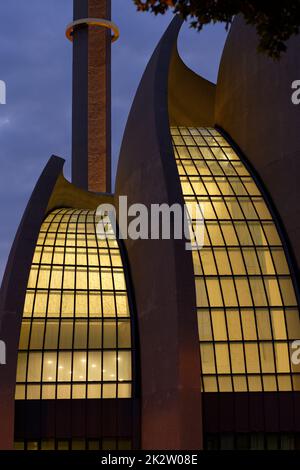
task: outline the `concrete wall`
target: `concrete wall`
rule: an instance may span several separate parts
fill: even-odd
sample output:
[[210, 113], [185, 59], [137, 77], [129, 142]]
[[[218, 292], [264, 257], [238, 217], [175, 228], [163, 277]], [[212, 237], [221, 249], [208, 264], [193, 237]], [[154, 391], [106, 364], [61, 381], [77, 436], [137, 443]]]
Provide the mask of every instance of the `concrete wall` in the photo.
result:
[[241, 18], [237, 17], [233, 24], [226, 43], [220, 66], [217, 86], [215, 120], [217, 124], [223, 128], [240, 147], [263, 181], [276, 207], [283, 222], [299, 267], [300, 263], [300, 210], [299, 206], [300, 196], [300, 106], [293, 105], [291, 99], [292, 92], [291, 85], [293, 81], [300, 78], [300, 36], [292, 38], [288, 43], [288, 52], [282, 56], [281, 61], [277, 62], [257, 52], [258, 39], [254, 29], [246, 25]]

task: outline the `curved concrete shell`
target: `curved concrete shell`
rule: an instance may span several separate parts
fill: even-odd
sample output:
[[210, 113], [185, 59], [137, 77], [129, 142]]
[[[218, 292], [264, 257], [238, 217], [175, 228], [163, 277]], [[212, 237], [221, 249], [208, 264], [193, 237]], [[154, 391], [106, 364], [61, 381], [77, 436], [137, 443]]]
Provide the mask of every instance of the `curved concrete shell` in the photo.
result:
[[224, 129], [238, 145], [260, 176], [270, 194], [284, 224], [296, 258], [299, 272], [300, 258], [300, 215], [298, 202], [300, 198], [300, 135], [299, 131], [300, 113], [300, 106], [292, 104], [292, 81], [299, 79], [300, 61], [300, 35], [289, 40], [287, 52], [283, 54], [281, 60], [277, 62], [257, 52], [258, 39], [255, 30], [251, 27], [245, 24], [242, 18], [237, 17], [232, 26], [226, 43], [220, 66], [217, 86], [215, 122]]

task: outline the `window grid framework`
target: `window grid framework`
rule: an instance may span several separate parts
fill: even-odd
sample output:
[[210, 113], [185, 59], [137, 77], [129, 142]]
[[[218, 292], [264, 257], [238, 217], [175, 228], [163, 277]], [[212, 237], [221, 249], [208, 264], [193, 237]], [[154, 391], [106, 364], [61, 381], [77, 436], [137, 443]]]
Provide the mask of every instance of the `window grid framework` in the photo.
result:
[[99, 220], [94, 211], [67, 209], [56, 209], [48, 215], [42, 225], [34, 255], [27, 288], [19, 346], [16, 393], [16, 400], [33, 399], [127, 398], [132, 397], [132, 346], [130, 313], [123, 266], [119, 246], [116, 240], [102, 240], [97, 236], [96, 227]]
[[178, 170], [185, 202], [187, 206], [199, 204], [204, 215], [204, 248], [192, 253], [195, 277], [202, 377], [202, 389], [207, 392], [298, 390], [300, 386], [299, 366], [291, 364], [291, 341], [300, 338], [299, 310], [284, 249], [275, 224], [257, 185], [236, 153], [220, 133], [212, 128], [171, 127], [171, 131]]
[[57, 450], [65, 451], [72, 450], [132, 450], [132, 442], [130, 438], [112, 438], [92, 439], [54, 439], [32, 440], [20, 441], [22, 440], [16, 440], [14, 444], [14, 450], [44, 451]]

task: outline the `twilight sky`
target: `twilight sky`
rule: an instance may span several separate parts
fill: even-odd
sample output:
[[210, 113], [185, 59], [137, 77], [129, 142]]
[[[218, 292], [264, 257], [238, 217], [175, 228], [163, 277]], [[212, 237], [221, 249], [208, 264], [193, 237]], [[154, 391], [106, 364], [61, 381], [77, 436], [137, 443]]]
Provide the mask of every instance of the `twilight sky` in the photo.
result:
[[[0, 209], [1, 213], [0, 236], [0, 282], [15, 233], [30, 195], [41, 172], [51, 154], [55, 154], [66, 159], [65, 174], [69, 179], [70, 171], [71, 131], [71, 87], [72, 47], [64, 35], [65, 27], [72, 19], [72, 0], [11, 0], [1, 5], [0, 30], [0, 80], [6, 81], [7, 91], [7, 105], [0, 105]], [[148, 14], [137, 13], [132, 0], [113, 0], [113, 21], [119, 26], [121, 34], [119, 41], [112, 45], [112, 114], [113, 174], [115, 173], [120, 145], [127, 116], [138, 84], [145, 67], [157, 43], [173, 15], [158, 17]], [[179, 51], [186, 64], [198, 73], [212, 81], [216, 81], [219, 62], [226, 35], [224, 25], [207, 26], [200, 34], [185, 25], [180, 35]]]

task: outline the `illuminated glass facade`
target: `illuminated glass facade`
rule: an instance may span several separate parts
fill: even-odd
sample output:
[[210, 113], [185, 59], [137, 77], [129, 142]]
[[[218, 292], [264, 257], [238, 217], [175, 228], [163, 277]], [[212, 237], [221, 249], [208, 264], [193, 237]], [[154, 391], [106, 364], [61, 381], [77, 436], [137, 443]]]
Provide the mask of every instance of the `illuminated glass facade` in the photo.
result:
[[171, 132], [184, 199], [187, 205], [200, 204], [205, 220], [204, 248], [192, 252], [196, 287], [198, 324], [202, 373], [202, 387], [204, 392], [283, 391], [300, 391], [300, 371], [291, 362], [291, 342], [300, 337], [299, 311], [286, 255], [275, 223], [260, 190], [245, 165], [223, 136], [214, 128], [198, 128], [172, 127]]
[[123, 265], [120, 251], [117, 240], [100, 240], [96, 233], [97, 218], [94, 211], [67, 209], [57, 209], [47, 216], [41, 227], [33, 259], [27, 288], [19, 346], [17, 375], [16, 400], [50, 399], [115, 398], [130, 398], [132, 394], [132, 347], [130, 311]]

